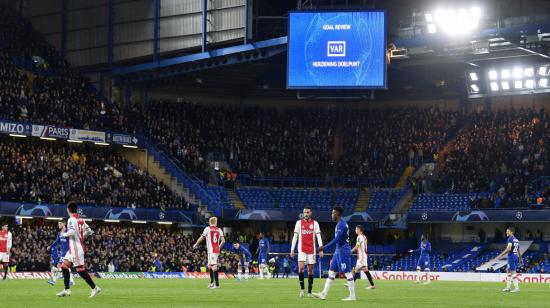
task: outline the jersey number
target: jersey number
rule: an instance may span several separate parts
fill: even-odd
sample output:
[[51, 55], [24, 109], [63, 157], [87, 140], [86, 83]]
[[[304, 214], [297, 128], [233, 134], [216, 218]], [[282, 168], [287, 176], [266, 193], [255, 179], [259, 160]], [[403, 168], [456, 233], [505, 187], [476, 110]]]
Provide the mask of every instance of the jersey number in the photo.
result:
[[218, 233], [214, 233], [212, 237], [212, 242], [214, 243], [218, 243], [219, 237]]

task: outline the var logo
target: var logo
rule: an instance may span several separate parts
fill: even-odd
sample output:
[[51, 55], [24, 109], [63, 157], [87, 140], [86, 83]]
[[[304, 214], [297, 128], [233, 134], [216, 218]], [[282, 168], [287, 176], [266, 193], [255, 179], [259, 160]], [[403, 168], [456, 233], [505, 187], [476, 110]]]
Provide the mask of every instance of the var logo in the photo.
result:
[[327, 44], [327, 56], [330, 57], [345, 57], [346, 55], [346, 42], [344, 41], [328, 41]]

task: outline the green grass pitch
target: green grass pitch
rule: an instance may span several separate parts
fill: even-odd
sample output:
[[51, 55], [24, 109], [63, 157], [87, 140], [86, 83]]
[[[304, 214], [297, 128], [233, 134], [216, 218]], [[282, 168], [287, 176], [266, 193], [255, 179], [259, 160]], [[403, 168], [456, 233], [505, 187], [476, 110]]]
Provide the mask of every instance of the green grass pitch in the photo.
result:
[[[62, 289], [61, 281], [54, 287], [48, 285], [45, 280], [16, 280], [0, 281], [0, 308], [13, 307], [73, 307], [77, 308], [90, 307], [266, 307], [355, 307], [359, 305], [367, 307], [469, 307], [550, 307], [550, 289], [548, 285], [539, 284], [521, 285], [521, 294], [502, 293], [503, 283], [451, 282], [435, 282], [429, 285], [417, 285], [408, 281], [377, 281], [378, 290], [366, 290], [367, 281], [360, 281], [356, 286], [357, 302], [341, 302], [348, 292], [344, 285], [344, 280], [340, 279], [335, 281], [327, 299], [323, 301], [311, 298], [298, 298], [299, 288], [297, 279], [254, 280], [239, 282], [235, 280], [221, 280], [221, 288], [216, 290], [207, 289], [207, 281], [203, 279], [151, 279], [129, 280], [107, 280], [95, 279], [103, 291], [97, 298], [88, 298], [91, 289], [81, 280], [77, 280], [77, 285], [72, 288], [72, 296], [67, 298], [57, 298], [54, 294]], [[314, 291], [320, 291], [324, 285], [324, 279], [315, 279]]]

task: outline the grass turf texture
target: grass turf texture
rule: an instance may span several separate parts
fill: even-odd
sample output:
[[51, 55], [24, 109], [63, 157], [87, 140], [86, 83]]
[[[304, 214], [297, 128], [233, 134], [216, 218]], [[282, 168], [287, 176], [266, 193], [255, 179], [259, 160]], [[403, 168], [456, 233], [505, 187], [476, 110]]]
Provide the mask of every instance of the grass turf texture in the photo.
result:
[[[80, 278], [72, 289], [72, 297], [58, 298], [54, 295], [62, 289], [60, 281], [53, 287], [48, 285], [45, 280], [16, 280], [0, 281], [0, 307], [79, 307], [226, 307], [356, 307], [360, 304], [372, 307], [513, 307], [550, 307], [550, 295], [549, 286], [541, 284], [521, 285], [521, 294], [502, 293], [503, 283], [452, 282], [435, 282], [429, 285], [417, 285], [409, 281], [377, 281], [377, 290], [364, 290], [368, 283], [364, 280], [359, 282], [356, 288], [357, 302], [341, 302], [340, 300], [348, 295], [348, 289], [344, 287], [344, 279], [336, 280], [326, 301], [313, 298], [298, 298], [299, 288], [297, 279], [254, 280], [239, 282], [235, 280], [221, 280], [221, 289], [213, 290], [206, 289], [208, 281], [204, 279], [181, 279], [95, 280], [104, 291], [95, 298], [88, 298], [91, 290]], [[315, 279], [314, 292], [322, 289], [325, 279]]]

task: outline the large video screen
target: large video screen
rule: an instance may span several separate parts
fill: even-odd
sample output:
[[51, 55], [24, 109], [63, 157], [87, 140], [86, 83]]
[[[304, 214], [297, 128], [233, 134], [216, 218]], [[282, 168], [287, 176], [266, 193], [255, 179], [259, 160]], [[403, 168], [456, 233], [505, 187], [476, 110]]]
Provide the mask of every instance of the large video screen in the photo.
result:
[[352, 11], [346, 12], [316, 11], [290, 12], [289, 17], [287, 76], [287, 89], [293, 89], [346, 88], [369, 89], [386, 88], [386, 61], [385, 57], [386, 43], [386, 15], [384, 11]]

